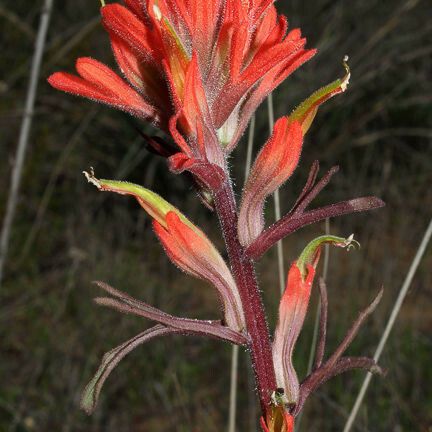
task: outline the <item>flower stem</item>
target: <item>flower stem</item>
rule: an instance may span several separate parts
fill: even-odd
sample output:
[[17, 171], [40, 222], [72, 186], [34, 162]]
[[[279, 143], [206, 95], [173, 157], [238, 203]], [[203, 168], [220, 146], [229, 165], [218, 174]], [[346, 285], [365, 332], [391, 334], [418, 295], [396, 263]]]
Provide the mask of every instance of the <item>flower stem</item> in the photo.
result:
[[248, 346], [250, 353], [258, 391], [258, 395], [263, 413], [266, 414], [270, 403], [271, 394], [276, 388], [275, 374], [273, 365], [269, 332], [263, 304], [256, 279], [253, 261], [247, 257], [244, 247], [239, 242], [237, 231], [237, 222], [238, 218], [234, 193], [230, 182], [227, 178], [222, 187], [216, 191], [214, 196], [215, 206], [221, 225], [232, 269], [239, 291], [243, 307], [249, 340]]

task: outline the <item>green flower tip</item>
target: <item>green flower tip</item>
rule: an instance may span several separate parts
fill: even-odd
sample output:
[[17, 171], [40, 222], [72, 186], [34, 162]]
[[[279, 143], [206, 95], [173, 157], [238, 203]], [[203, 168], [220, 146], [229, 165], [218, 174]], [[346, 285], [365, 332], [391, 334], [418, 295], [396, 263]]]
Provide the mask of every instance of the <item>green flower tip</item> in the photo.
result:
[[90, 167], [89, 172], [85, 171], [82, 172], [86, 178], [88, 182], [92, 184], [98, 188], [99, 189], [101, 189], [101, 184], [100, 182], [95, 176], [93, 167]]
[[307, 274], [307, 269], [308, 265], [312, 265], [314, 268], [318, 264], [321, 248], [324, 244], [330, 244], [334, 246], [339, 247], [346, 248], [348, 251], [353, 248], [360, 247], [360, 243], [354, 240], [354, 234], [352, 234], [346, 238], [329, 235], [321, 236], [313, 240], [308, 244], [299, 257], [297, 261], [297, 265], [303, 277], [305, 278]]

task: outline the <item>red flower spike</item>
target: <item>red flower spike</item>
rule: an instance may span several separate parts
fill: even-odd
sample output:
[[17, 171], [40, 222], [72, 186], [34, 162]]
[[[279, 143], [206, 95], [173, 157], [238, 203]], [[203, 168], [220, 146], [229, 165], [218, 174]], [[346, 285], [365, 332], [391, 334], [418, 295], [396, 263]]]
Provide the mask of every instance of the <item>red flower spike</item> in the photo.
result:
[[173, 212], [169, 212], [166, 216], [166, 228], [154, 220], [153, 224], [155, 232], [172, 262], [184, 271], [194, 276], [207, 281], [217, 288], [224, 309], [226, 322], [229, 327], [234, 330], [240, 331], [244, 329], [244, 320], [241, 303], [237, 288], [230, 272], [223, 259], [206, 236], [202, 232], [198, 233], [181, 221], [177, 214]]
[[[225, 163], [224, 154], [232, 151], [243, 133], [253, 112], [266, 96], [285, 78], [316, 52], [304, 49], [305, 41], [297, 30], [287, 33], [286, 17], [278, 16], [272, 0], [242, 2], [238, 0], [229, 1], [217, 0], [202, 7], [198, 1], [160, 0], [125, 0], [125, 6], [114, 3], [101, 7], [102, 21], [110, 36], [116, 61], [129, 83], [125, 83], [109, 69], [98, 66], [81, 78], [66, 74], [54, 74], [48, 81], [56, 88], [105, 103], [152, 122], [166, 131], [171, 123], [170, 132], [175, 135], [177, 144], [190, 157], [199, 157], [221, 166]], [[177, 128], [176, 118], [180, 121], [178, 131], [173, 132], [173, 124]]]
[[212, 337], [248, 347], [254, 371], [262, 413], [261, 424], [264, 432], [293, 432], [294, 420], [309, 394], [329, 378], [352, 368], [380, 371], [373, 359], [342, 356], [366, 317], [374, 309], [378, 299], [360, 315], [334, 354], [325, 362], [326, 304], [326, 288], [321, 284], [322, 307], [319, 342], [313, 371], [300, 385], [292, 363], [292, 355], [307, 313], [314, 274], [323, 243], [349, 247], [353, 241], [331, 236], [321, 237], [310, 243], [290, 269], [279, 309], [279, 320], [272, 346], [253, 261], [284, 236], [310, 223], [330, 217], [380, 207], [384, 203], [373, 197], [364, 197], [306, 211], [309, 204], [325, 186], [335, 171], [334, 167], [316, 184], [318, 165], [314, 165], [305, 187], [290, 212], [265, 231], [263, 213], [265, 199], [291, 176], [299, 160], [303, 140], [321, 103], [346, 89], [350, 75], [348, 67], [346, 76], [318, 90], [288, 116], [278, 120], [271, 136], [257, 157], [246, 184], [239, 213], [226, 159], [237, 144], [257, 106], [287, 77], [315, 54], [315, 50], [306, 50], [306, 40], [298, 29], [288, 30], [287, 18], [278, 15], [272, 0], [216, 0], [203, 4], [203, 0], [124, 0], [125, 7], [116, 3], [101, 7], [102, 21], [109, 35], [115, 59], [123, 75], [123, 79], [106, 66], [90, 58], [82, 58], [77, 61], [78, 76], [62, 73], [53, 74], [48, 81], [56, 88], [105, 103], [152, 123], [174, 138], [175, 146], [156, 136], [145, 138], [149, 149], [167, 158], [171, 170], [191, 177], [205, 203], [217, 213], [222, 229], [232, 272], [208, 238], [176, 208], [149, 190], [130, 183], [96, 179], [92, 173], [85, 176], [100, 190], [133, 196], [153, 219], [154, 229], [169, 257], [180, 269], [214, 285], [218, 291], [225, 315], [224, 321], [193, 320], [172, 316], [105, 284], [100, 286], [111, 296], [95, 299], [98, 304], [157, 322], [156, 326], [132, 339], [107, 354], [94, 378], [86, 389], [82, 406], [92, 412], [105, 378], [121, 359], [137, 346], [155, 337], [175, 333]]
[[246, 183], [242, 200], [242, 204], [240, 210], [238, 228], [240, 241], [244, 245], [248, 245], [259, 236], [264, 227], [264, 218], [263, 214], [264, 204], [266, 197], [275, 191], [290, 177], [298, 163], [302, 147], [303, 137], [300, 124], [297, 122], [290, 122], [285, 116], [276, 122], [271, 136], [257, 157]]
[[300, 385], [292, 360], [294, 349], [305, 319], [309, 303], [312, 285], [322, 246], [327, 243], [337, 246], [349, 248], [354, 246], [355, 242], [351, 235], [348, 239], [332, 236], [321, 236], [309, 243], [296, 262], [294, 262], [289, 270], [286, 287], [279, 306], [279, 320], [275, 332], [273, 347], [273, 358], [276, 375], [276, 381], [279, 388], [283, 390], [281, 397], [284, 404], [295, 406], [299, 399]]

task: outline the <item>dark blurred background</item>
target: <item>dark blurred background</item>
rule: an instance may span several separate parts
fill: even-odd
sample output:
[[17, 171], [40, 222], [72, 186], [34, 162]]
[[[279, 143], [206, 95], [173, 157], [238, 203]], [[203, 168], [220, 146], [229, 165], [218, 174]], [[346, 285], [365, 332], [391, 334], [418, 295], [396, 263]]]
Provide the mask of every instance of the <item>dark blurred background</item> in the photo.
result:
[[[168, 261], [154, 237], [149, 220], [132, 199], [100, 193], [88, 185], [80, 172], [92, 165], [99, 177], [125, 179], [148, 186], [176, 205], [204, 229], [221, 249], [222, 243], [214, 216], [202, 207], [187, 182], [169, 173], [164, 161], [146, 152], [135, 126], [152, 133], [151, 128], [119, 112], [57, 92], [48, 86], [45, 78], [56, 70], [73, 70], [75, 57], [89, 55], [113, 65], [108, 39], [98, 20], [99, 1], [67, 0], [55, 2], [44, 57], [34, 119], [0, 296], [0, 431], [220, 431], [226, 429], [231, 348], [215, 341], [177, 337], [156, 340], [129, 355], [107, 380], [97, 412], [89, 418], [78, 409], [80, 393], [105, 352], [149, 326], [148, 322], [94, 306], [91, 299], [98, 292], [90, 281], [101, 279], [169, 312], [190, 317], [218, 318], [217, 300], [212, 289], [178, 271]], [[312, 161], [319, 158], [322, 173], [336, 163], [342, 169], [314, 205], [374, 193], [388, 203], [383, 210], [331, 220], [331, 233], [344, 236], [354, 233], [363, 247], [349, 253], [331, 250], [328, 282], [330, 299], [329, 349], [335, 346], [357, 314], [384, 284], [385, 294], [382, 303], [350, 349], [351, 354], [373, 354], [409, 266], [431, 216], [432, 190], [431, 128], [432, 112], [432, 9], [429, 0], [352, 1], [334, 0], [280, 0], [277, 7], [287, 14], [291, 27], [301, 26], [310, 47], [319, 47], [319, 54], [284, 83], [274, 95], [276, 115], [284, 115], [317, 88], [343, 75], [341, 60], [348, 53], [353, 76], [347, 92], [327, 103], [320, 111], [307, 138], [299, 169], [281, 192], [283, 211], [288, 211], [305, 180]], [[432, 431], [432, 314], [431, 277], [432, 247], [427, 249], [380, 363], [389, 370], [386, 379], [374, 378], [353, 431]], [[42, 1], [4, 0], [0, 3], [1, 42], [0, 113], [0, 221], [4, 215]], [[328, 382], [307, 404], [302, 431], [341, 431], [365, 374], [356, 371]], [[257, 267], [272, 327], [275, 323], [278, 300], [276, 250], [269, 251]], [[238, 431], [253, 431], [254, 406], [246, 357], [242, 352], [240, 363]], [[324, 232], [324, 223], [301, 230], [284, 241], [286, 268], [308, 241]], [[296, 366], [304, 373], [311, 341], [316, 297], [296, 351]], [[238, 192], [243, 185], [246, 148], [244, 141], [233, 154], [232, 164]], [[265, 103], [258, 112], [255, 151], [262, 145], [269, 131]], [[268, 200], [268, 222], [273, 218], [272, 200]]]

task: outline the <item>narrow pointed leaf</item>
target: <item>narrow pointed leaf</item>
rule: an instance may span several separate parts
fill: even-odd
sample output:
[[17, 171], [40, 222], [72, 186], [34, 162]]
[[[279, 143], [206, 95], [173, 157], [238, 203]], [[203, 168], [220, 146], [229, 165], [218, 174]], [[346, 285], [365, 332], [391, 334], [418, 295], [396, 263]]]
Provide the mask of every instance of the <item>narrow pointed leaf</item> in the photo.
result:
[[320, 316], [319, 321], [318, 342], [315, 355], [314, 370], [320, 367], [324, 358], [326, 341], [327, 326], [328, 306], [328, 302], [327, 287], [325, 282], [323, 278], [320, 278], [319, 282], [320, 302]]
[[352, 342], [358, 333], [360, 329], [366, 320], [375, 310], [379, 304], [382, 298], [384, 291], [382, 288], [370, 305], [361, 312], [350, 329], [348, 331], [344, 339], [327, 362], [333, 366], [341, 357]]
[[[327, 186], [331, 179], [333, 175], [339, 171], [339, 166], [335, 166], [330, 169], [322, 179], [316, 184], [311, 185], [307, 184], [295, 204], [290, 212], [294, 216], [301, 215], [308, 206], [319, 193]], [[308, 188], [306, 191], [306, 186]], [[308, 178], [308, 182], [310, 181]]]
[[224, 340], [233, 343], [241, 345], [246, 343], [246, 338], [241, 334], [227, 327], [222, 325], [220, 321], [202, 320], [183, 318], [171, 315], [156, 308], [146, 303], [136, 299], [123, 292], [118, 290], [103, 282], [95, 282], [98, 286], [114, 297], [99, 297], [94, 300], [99, 305], [112, 308], [123, 313], [132, 314], [149, 319], [165, 326], [187, 331], [204, 336], [212, 337]]
[[294, 217], [290, 214], [288, 214], [261, 233], [259, 237], [247, 248], [246, 253], [253, 259], [259, 259], [263, 254], [280, 240], [305, 226], [330, 218], [358, 212], [367, 211], [384, 207], [385, 203], [380, 199], [372, 196], [373, 197], [363, 197], [337, 203], [308, 211]]
[[302, 382], [301, 387], [299, 400], [293, 415], [297, 415], [302, 409], [307, 398], [322, 385], [332, 378], [343, 373], [356, 369], [362, 369], [374, 374], [385, 375], [385, 371], [376, 363], [374, 359], [365, 357], [342, 357], [331, 369], [322, 367], [310, 375]]
[[178, 330], [170, 328], [161, 325], [157, 325], [141, 333], [105, 354], [100, 365], [98, 370], [92, 379], [86, 387], [81, 398], [81, 408], [89, 414], [93, 412], [97, 404], [102, 387], [104, 383], [112, 371], [124, 357], [136, 348], [141, 345], [156, 337], [180, 332]]
[[374, 373], [378, 373], [382, 374], [383, 370], [378, 366], [374, 360], [362, 357], [342, 357], [344, 353], [355, 337], [366, 319], [376, 308], [382, 298], [383, 290], [381, 290], [371, 304], [365, 310], [361, 312], [359, 316], [350, 329], [342, 342], [336, 350], [325, 363], [311, 373], [302, 383], [300, 387], [300, 391], [298, 403], [295, 409], [295, 413], [299, 412], [304, 404], [307, 397], [321, 385], [331, 378], [339, 374], [354, 368], [364, 368]]
[[298, 197], [291, 210], [290, 209], [290, 213], [293, 213], [294, 211], [303, 200], [310, 192], [313, 187], [314, 187], [319, 170], [319, 161], [315, 160], [313, 163], [309, 172], [308, 178], [302, 191]]

